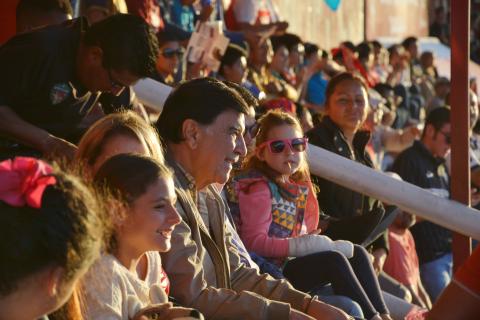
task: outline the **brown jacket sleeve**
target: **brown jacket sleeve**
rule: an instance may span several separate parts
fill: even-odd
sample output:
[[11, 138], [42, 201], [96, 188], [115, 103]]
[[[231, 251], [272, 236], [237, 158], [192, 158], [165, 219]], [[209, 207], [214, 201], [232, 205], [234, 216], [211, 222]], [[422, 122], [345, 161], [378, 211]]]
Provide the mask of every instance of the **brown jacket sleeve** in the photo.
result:
[[[172, 249], [166, 253], [162, 253], [162, 264], [171, 282], [170, 293], [181, 304], [187, 307], [192, 307], [197, 309], [210, 319], [289, 319], [290, 304], [269, 300], [255, 293], [243, 291], [236, 291], [224, 288], [216, 288], [209, 283], [215, 270], [203, 264], [206, 252], [201, 245], [201, 240], [197, 228], [191, 229], [186, 222], [187, 216], [181, 204], [181, 194], [177, 193], [179, 197], [177, 208], [184, 221], [177, 225], [172, 235]], [[245, 282], [252, 283], [253, 279], [246, 277], [247, 273], [239, 272], [235, 279], [237, 283]], [[278, 291], [274, 296], [283, 297], [282, 293]], [[258, 288], [257, 292], [268, 291]], [[274, 292], [273, 288], [269, 290]]]

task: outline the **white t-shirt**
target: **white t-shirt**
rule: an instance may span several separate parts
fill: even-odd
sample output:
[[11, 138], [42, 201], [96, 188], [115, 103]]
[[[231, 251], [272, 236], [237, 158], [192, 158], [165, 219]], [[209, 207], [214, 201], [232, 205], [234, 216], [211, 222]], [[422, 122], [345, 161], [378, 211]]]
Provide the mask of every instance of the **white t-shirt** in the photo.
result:
[[82, 280], [82, 288], [84, 292], [85, 309], [84, 314], [85, 319], [120, 320], [129, 320], [142, 308], [152, 304], [167, 303], [169, 298], [160, 285], [164, 274], [161, 268], [161, 259], [158, 252], [151, 251], [146, 253], [148, 264], [145, 280], [140, 279], [133, 273], [120, 263], [113, 255], [109, 254], [103, 256], [98, 260], [93, 265]]

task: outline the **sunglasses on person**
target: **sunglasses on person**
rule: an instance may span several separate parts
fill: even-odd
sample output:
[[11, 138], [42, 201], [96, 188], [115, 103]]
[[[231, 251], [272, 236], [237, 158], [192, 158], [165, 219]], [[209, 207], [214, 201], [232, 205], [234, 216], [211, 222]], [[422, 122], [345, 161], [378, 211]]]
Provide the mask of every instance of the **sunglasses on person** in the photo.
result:
[[438, 132], [442, 134], [444, 136], [445, 140], [445, 142], [449, 145], [451, 145], [451, 137], [450, 133], [446, 133], [444, 132], [439, 130]]
[[268, 146], [269, 151], [272, 153], [280, 153], [284, 151], [287, 145], [288, 145], [293, 152], [302, 152], [306, 150], [308, 142], [308, 138], [304, 137], [303, 138], [283, 139], [274, 139], [266, 141], [259, 145], [258, 148], [260, 149], [266, 146]]
[[161, 53], [164, 57], [170, 59], [176, 56], [179, 57], [180, 57], [184, 54], [184, 50], [180, 48], [178, 49], [167, 48], [163, 50], [162, 49]]

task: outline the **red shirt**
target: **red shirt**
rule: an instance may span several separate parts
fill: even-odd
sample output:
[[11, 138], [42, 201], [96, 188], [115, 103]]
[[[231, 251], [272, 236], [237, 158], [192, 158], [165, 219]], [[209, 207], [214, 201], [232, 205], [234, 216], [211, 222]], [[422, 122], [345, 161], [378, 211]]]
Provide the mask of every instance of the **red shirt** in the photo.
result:
[[16, 8], [19, 0], [17, 0], [0, 1], [0, 45], [5, 42], [16, 34]]
[[413, 287], [417, 294], [418, 292], [418, 284], [420, 281], [419, 265], [418, 258], [415, 247], [415, 243], [412, 235], [409, 230], [399, 230], [393, 227], [389, 228], [389, 237], [390, 251], [384, 265], [384, 271], [402, 284]]
[[459, 268], [454, 277], [456, 281], [463, 285], [467, 288], [471, 290], [475, 294], [480, 295], [480, 245], [474, 251], [468, 260]]

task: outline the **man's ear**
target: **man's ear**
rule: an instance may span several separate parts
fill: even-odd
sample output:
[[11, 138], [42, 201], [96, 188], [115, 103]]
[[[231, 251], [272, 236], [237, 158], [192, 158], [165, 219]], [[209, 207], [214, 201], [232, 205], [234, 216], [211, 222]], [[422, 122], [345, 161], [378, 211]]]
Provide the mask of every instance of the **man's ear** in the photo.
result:
[[90, 64], [96, 66], [102, 66], [103, 64], [103, 51], [100, 47], [96, 46], [90, 46], [92, 47], [87, 47], [86, 52], [87, 50], [87, 58]]
[[429, 138], [433, 139], [433, 138], [435, 135], [436, 131], [433, 125], [429, 124], [427, 126], [426, 124], [424, 131], [425, 129], [425, 136]]
[[192, 150], [194, 150], [198, 147], [200, 138], [202, 133], [202, 131], [199, 123], [196, 121], [192, 119], [187, 119], [183, 122], [182, 127], [182, 135], [184, 140]]
[[64, 269], [60, 267], [51, 267], [46, 271], [45, 278], [45, 287], [47, 291], [48, 296], [52, 298], [56, 296], [61, 288], [61, 285], [64, 274]]
[[229, 78], [230, 73], [231, 69], [230, 66], [224, 65], [223, 68], [223, 73], [225, 77], [225, 78]]

